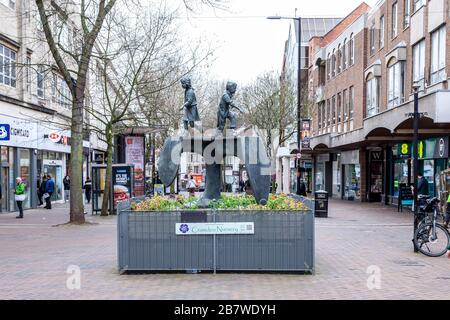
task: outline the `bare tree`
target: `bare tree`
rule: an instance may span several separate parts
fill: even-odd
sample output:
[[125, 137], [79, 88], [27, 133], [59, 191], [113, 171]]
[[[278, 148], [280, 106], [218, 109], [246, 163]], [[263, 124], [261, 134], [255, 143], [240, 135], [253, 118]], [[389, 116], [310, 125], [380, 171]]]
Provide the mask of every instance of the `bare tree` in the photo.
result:
[[[83, 0], [77, 5], [67, 2], [51, 0], [51, 1], [36, 0], [39, 14], [46, 40], [58, 70], [69, 88], [72, 98], [71, 139], [71, 158], [70, 163], [72, 171], [70, 206], [70, 222], [85, 223], [82, 193], [82, 173], [83, 137], [84, 110], [89, 66], [97, 37], [100, 32], [105, 19], [115, 4], [117, 0], [92, 0], [87, 2]], [[80, 22], [79, 39], [75, 50], [69, 51], [58, 41], [58, 36], [50, 24], [55, 21], [66, 21], [72, 18]], [[74, 64], [75, 68], [71, 69]]]
[[241, 105], [243, 106], [245, 112], [244, 119], [244, 124], [251, 125], [257, 130], [258, 134], [264, 138], [266, 142], [266, 146], [269, 157], [273, 157], [276, 153], [276, 149], [291, 137], [296, 131], [295, 120], [296, 122], [295, 107], [293, 103], [294, 95], [289, 86], [281, 86], [279, 76], [273, 72], [266, 72], [258, 76], [253, 83], [243, 88], [239, 97]]

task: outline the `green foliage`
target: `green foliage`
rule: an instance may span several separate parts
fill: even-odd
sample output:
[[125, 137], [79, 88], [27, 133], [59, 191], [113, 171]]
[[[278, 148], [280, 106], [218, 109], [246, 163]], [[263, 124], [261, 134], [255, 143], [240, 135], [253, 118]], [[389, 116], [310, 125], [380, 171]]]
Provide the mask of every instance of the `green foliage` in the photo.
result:
[[[307, 210], [309, 209], [302, 203], [291, 198], [284, 194], [280, 195], [270, 195], [266, 206], [257, 204], [255, 199], [253, 196], [245, 195], [222, 195], [219, 200], [210, 201], [209, 207], [210, 209], [221, 210], [265, 210], [275, 211], [286, 210], [288, 211]], [[131, 209], [135, 211], [168, 211], [191, 210], [195, 210], [199, 209], [199, 202], [198, 198], [192, 197], [187, 198], [181, 195], [178, 195], [173, 199], [161, 196], [155, 196], [139, 203], [133, 203]]]

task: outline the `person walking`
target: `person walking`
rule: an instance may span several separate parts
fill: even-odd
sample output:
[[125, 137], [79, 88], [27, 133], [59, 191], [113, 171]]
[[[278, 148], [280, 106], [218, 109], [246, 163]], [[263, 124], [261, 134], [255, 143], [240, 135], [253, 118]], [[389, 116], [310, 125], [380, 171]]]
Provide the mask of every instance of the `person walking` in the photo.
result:
[[25, 192], [25, 185], [22, 181], [22, 179], [21, 177], [17, 177], [16, 180], [16, 186], [14, 192], [15, 196], [15, 200], [17, 204], [19, 211], [19, 216], [18, 216], [15, 218], [22, 219], [23, 217], [23, 201], [24, 201], [26, 197]]
[[70, 200], [70, 178], [68, 174], [67, 173], [64, 179], [63, 178], [64, 192], [64, 203], [65, 203]]
[[89, 204], [91, 200], [92, 184], [91, 178], [87, 177], [84, 184], [85, 196], [87, 203]]
[[51, 209], [51, 197], [54, 192], [55, 186], [55, 184], [50, 174], [48, 174], [45, 188], [45, 192], [44, 196], [46, 204], [45, 208], [47, 209]]
[[299, 191], [299, 195], [305, 197], [307, 196], [306, 187], [306, 183], [305, 185], [304, 179], [302, 179], [300, 180]]
[[39, 207], [40, 206], [44, 204], [43, 200], [43, 196], [45, 193], [46, 184], [47, 180], [47, 176], [44, 174], [42, 177], [38, 192]]
[[190, 198], [191, 197], [195, 196], [195, 193], [197, 185], [195, 181], [191, 175], [187, 184], [187, 188], [189, 193]]

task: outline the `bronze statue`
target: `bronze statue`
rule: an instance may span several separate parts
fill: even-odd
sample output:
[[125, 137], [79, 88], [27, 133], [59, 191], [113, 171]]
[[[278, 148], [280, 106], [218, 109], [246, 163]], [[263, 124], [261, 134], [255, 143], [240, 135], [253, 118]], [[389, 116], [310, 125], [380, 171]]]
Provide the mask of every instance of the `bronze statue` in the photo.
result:
[[220, 101], [218, 113], [218, 121], [217, 123], [218, 133], [223, 133], [224, 128], [226, 123], [226, 119], [229, 119], [230, 123], [230, 129], [235, 130], [237, 125], [236, 114], [230, 110], [234, 108], [238, 110], [242, 113], [242, 110], [236, 105], [232, 99], [235, 93], [237, 88], [237, 84], [233, 82], [229, 81], [226, 86], [226, 90]]
[[197, 102], [195, 92], [191, 85], [191, 78], [186, 77], [181, 80], [181, 84], [185, 91], [185, 102], [181, 110], [185, 109], [184, 110], [184, 118], [183, 116], [184, 129], [188, 131], [189, 127], [194, 128], [194, 121], [200, 121], [200, 119], [197, 107]]

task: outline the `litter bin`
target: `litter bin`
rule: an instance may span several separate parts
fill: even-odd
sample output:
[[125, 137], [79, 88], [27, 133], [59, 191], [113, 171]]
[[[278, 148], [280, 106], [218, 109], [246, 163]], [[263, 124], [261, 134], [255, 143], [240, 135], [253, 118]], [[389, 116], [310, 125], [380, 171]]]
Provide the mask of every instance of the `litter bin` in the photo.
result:
[[327, 218], [328, 216], [328, 192], [326, 191], [321, 190], [315, 192], [315, 217], [323, 218]]

